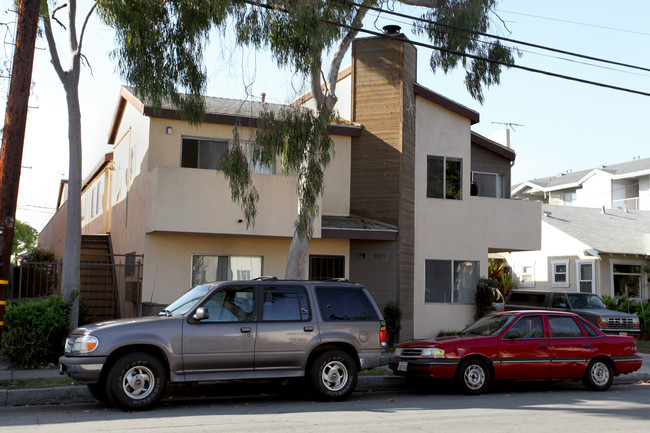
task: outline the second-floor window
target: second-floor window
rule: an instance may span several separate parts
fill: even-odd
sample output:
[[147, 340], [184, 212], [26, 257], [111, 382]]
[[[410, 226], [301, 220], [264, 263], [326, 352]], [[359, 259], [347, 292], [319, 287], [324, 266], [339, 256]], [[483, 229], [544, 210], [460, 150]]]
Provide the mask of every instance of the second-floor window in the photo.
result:
[[434, 198], [458, 200], [462, 200], [462, 159], [429, 155], [427, 158], [427, 197]]
[[483, 197], [506, 198], [504, 188], [504, 176], [496, 173], [472, 172], [472, 184], [476, 186], [476, 195]]
[[[181, 167], [206, 169], [219, 170], [223, 170], [220, 161], [221, 156], [231, 148], [232, 142], [228, 140], [217, 140], [190, 138], [183, 138], [181, 149]], [[270, 166], [264, 166], [260, 164], [253, 164], [252, 159], [252, 147], [250, 143], [246, 142], [241, 142], [242, 149], [248, 161], [250, 171], [255, 173], [270, 174], [275, 174], [275, 162]]]

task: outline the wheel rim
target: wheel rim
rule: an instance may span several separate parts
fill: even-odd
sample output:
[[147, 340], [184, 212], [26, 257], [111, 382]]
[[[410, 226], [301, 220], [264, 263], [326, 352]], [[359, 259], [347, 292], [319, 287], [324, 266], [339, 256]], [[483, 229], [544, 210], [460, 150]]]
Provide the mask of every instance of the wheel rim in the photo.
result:
[[128, 397], [135, 400], [143, 399], [150, 395], [153, 391], [155, 386], [155, 377], [152, 371], [148, 368], [144, 366], [135, 366], [128, 370], [122, 381], [122, 386], [123, 390]]
[[485, 372], [482, 367], [476, 364], [471, 364], [465, 369], [464, 374], [464, 381], [466, 385], [470, 390], [474, 391], [478, 390], [485, 384], [486, 378]]
[[338, 361], [331, 361], [325, 365], [322, 371], [321, 377], [323, 385], [330, 391], [337, 391], [343, 388], [348, 381], [348, 371], [344, 364]]
[[610, 376], [608, 367], [602, 362], [596, 362], [592, 367], [590, 374], [593, 382], [598, 386], [603, 386], [607, 384], [609, 380], [609, 376]]

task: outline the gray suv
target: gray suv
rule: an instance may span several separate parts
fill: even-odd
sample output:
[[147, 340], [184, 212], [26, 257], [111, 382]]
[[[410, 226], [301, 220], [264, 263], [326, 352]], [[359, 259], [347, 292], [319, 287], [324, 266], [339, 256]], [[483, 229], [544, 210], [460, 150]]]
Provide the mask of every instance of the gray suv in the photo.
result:
[[346, 399], [355, 389], [358, 371], [387, 364], [385, 325], [380, 311], [364, 286], [344, 281], [284, 281], [273, 278], [204, 284], [194, 287], [155, 316], [114, 320], [85, 325], [74, 330], [66, 340], [65, 353], [59, 360], [61, 372], [86, 385], [95, 398], [125, 410], [142, 410], [150, 408], [160, 400], [168, 382], [180, 382], [304, 377], [317, 397], [328, 401]]

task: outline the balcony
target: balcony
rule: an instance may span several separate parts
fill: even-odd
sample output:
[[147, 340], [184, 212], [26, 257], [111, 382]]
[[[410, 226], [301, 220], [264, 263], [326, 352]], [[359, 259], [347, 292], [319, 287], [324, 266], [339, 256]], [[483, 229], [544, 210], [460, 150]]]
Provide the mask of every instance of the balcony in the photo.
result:
[[616, 200], [612, 200], [612, 208], [615, 209], [640, 210], [639, 203], [640, 197], [631, 197], [633, 198], [620, 199]]

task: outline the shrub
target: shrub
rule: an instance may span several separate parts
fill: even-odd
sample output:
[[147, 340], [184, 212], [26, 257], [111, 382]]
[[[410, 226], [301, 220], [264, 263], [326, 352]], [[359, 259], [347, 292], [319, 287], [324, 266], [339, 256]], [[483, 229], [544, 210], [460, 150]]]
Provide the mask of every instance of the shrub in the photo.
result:
[[17, 368], [33, 368], [53, 362], [57, 362], [59, 357], [63, 352], [64, 340], [68, 331], [69, 308], [63, 301], [61, 295], [57, 295], [44, 298], [36, 298], [11, 301], [6, 305], [5, 320], [5, 326], [3, 334], [1, 352], [11, 360]]
[[490, 279], [480, 278], [477, 284], [475, 295], [475, 312], [474, 319], [476, 320], [488, 314], [494, 310], [493, 302], [494, 298], [494, 289], [498, 289], [498, 283]]
[[399, 341], [399, 333], [401, 329], [401, 310], [398, 303], [391, 301], [385, 305], [383, 312], [384, 319], [386, 324], [387, 337], [388, 347], [392, 346]]

